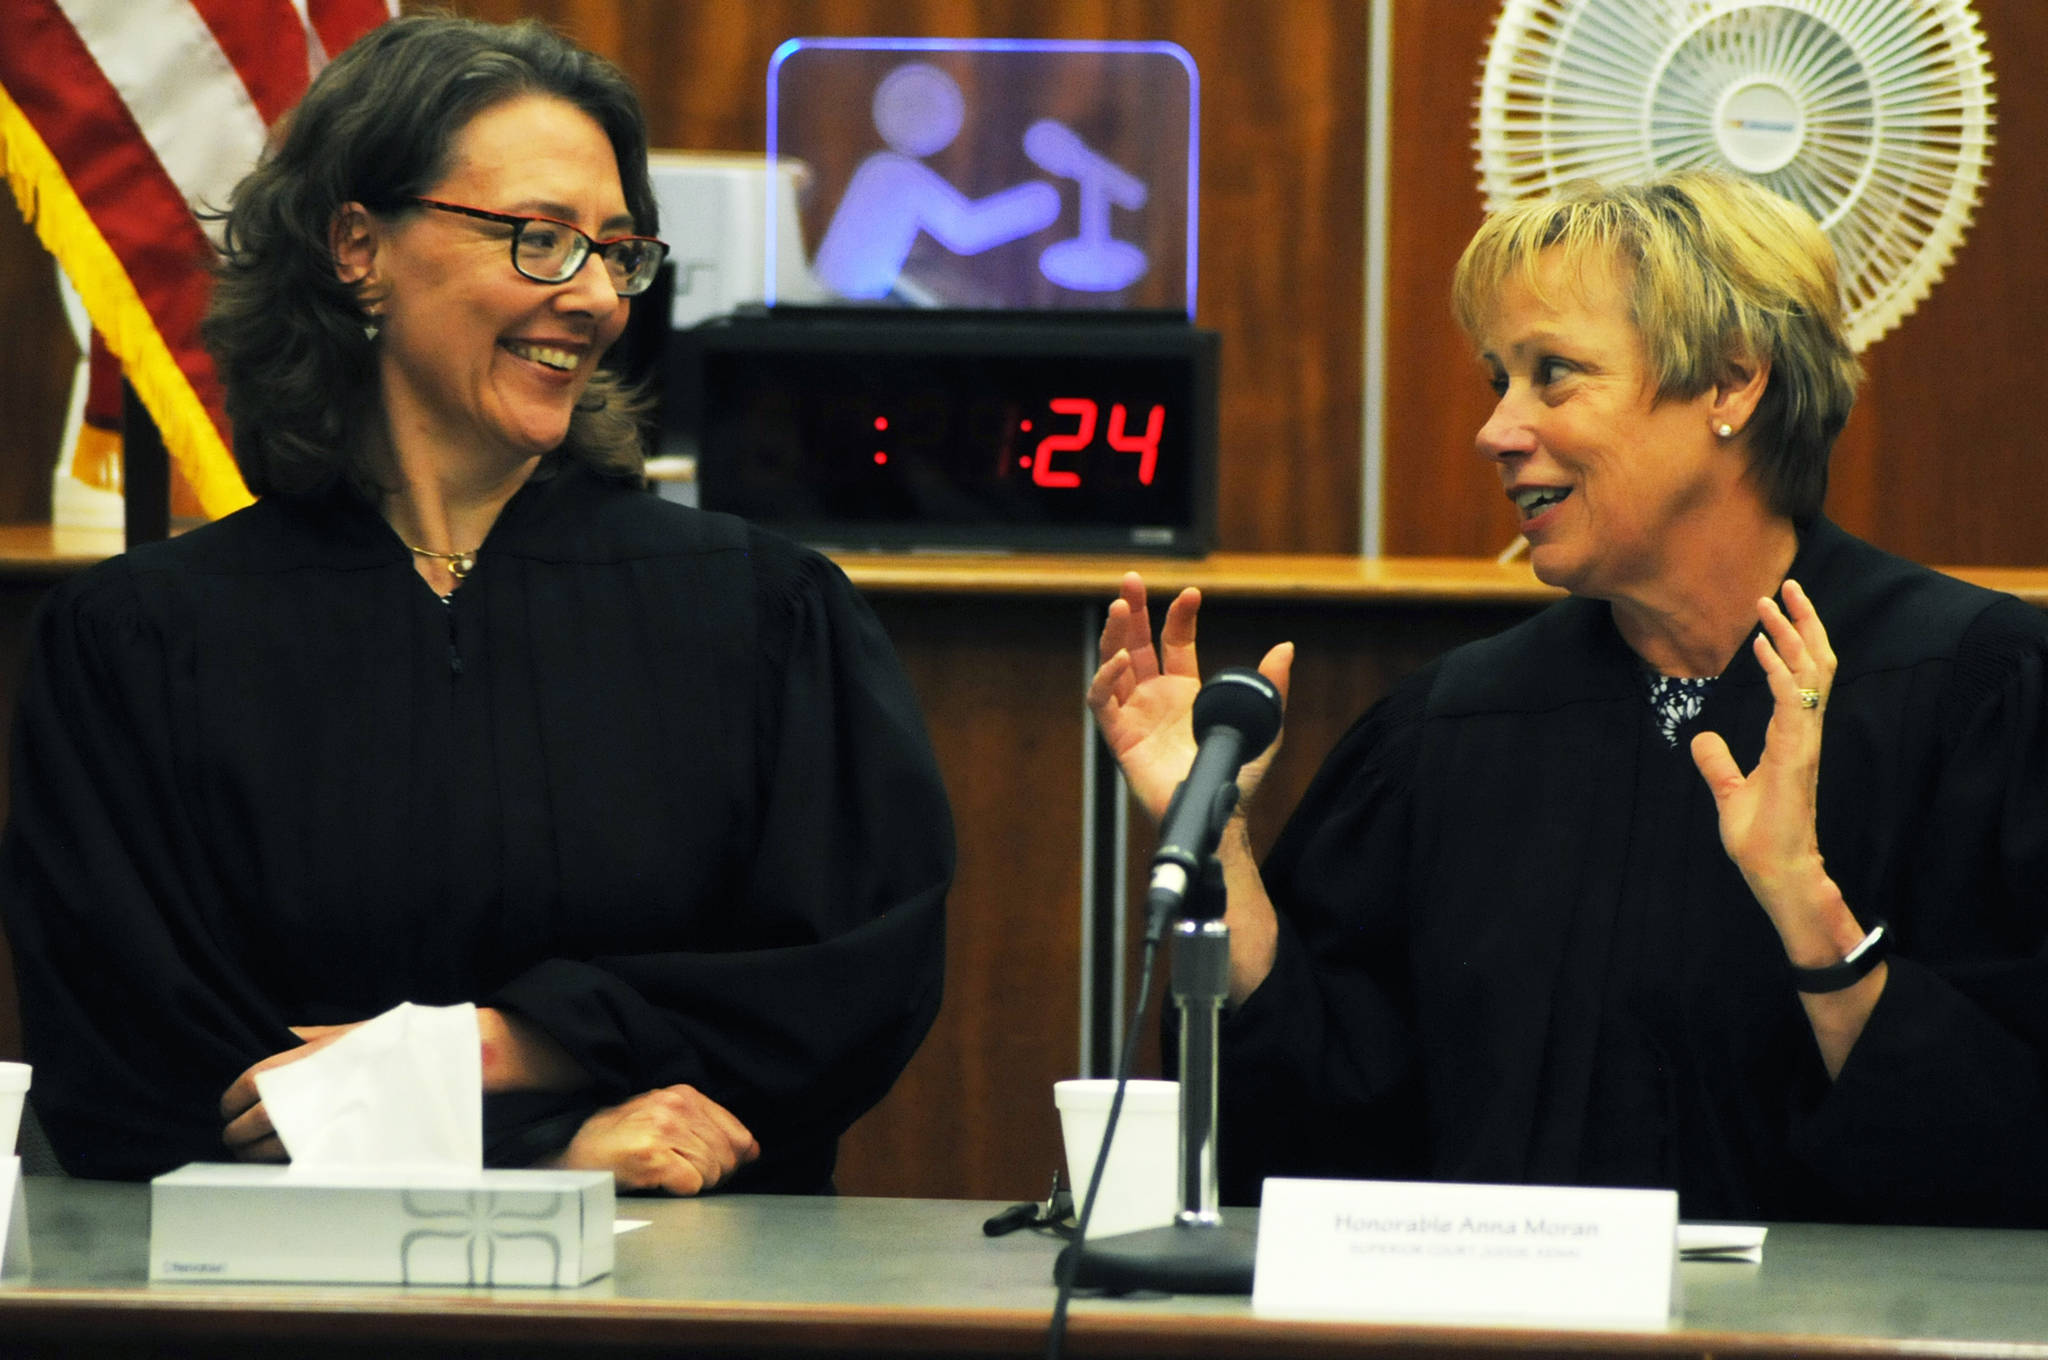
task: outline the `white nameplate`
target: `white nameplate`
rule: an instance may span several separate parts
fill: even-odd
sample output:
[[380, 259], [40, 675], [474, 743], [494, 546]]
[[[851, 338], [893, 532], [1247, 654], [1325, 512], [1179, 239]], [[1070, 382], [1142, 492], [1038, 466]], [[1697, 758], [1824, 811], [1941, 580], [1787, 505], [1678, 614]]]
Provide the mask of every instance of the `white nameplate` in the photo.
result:
[[17, 1156], [0, 1159], [0, 1278], [12, 1278], [26, 1275], [30, 1269], [29, 1244], [21, 1159]]
[[1363, 1320], [1664, 1326], [1671, 1314], [1676, 1267], [1677, 1196], [1673, 1191], [1274, 1178], [1266, 1181], [1259, 1223], [1252, 1303], [1257, 1314]]

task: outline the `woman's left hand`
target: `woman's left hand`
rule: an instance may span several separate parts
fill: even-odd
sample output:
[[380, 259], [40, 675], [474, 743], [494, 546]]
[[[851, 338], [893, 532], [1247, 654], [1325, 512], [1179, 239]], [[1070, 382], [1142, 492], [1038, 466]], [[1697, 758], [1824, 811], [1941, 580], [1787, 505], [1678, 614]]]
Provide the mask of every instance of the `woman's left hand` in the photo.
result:
[[[1814, 606], [1801, 587], [1789, 578], [1783, 585], [1784, 610], [1769, 598], [1758, 602], [1764, 630], [1753, 646], [1774, 698], [1773, 710], [1758, 765], [1745, 778], [1719, 734], [1702, 733], [1694, 737], [1690, 752], [1717, 802], [1722, 843], [1775, 927], [1792, 966], [1817, 969], [1841, 962], [1863, 940], [1864, 932], [1825, 866], [1816, 837], [1817, 790], [1824, 713], [1836, 670], [1836, 658]], [[1800, 993], [1829, 1077], [1838, 1075], [1869, 1017], [1887, 978], [1884, 963], [1851, 987], [1828, 993]]]
[[[1826, 956], [1835, 935], [1826, 921], [1806, 918], [1826, 915], [1824, 898], [1835, 895], [1817, 844], [1816, 803], [1823, 720], [1837, 661], [1812, 603], [1794, 580], [1783, 585], [1784, 609], [1768, 597], [1758, 602], [1763, 628], [1753, 645], [1775, 701], [1757, 767], [1745, 778], [1719, 733], [1695, 735], [1690, 750], [1717, 803], [1722, 844], [1779, 930], [1795, 963], [1804, 951]], [[1834, 962], [1841, 954], [1818, 958], [1819, 963]]]
[[685, 1197], [714, 1189], [760, 1155], [760, 1146], [752, 1134], [730, 1110], [688, 1084], [652, 1090], [590, 1115], [565, 1149], [537, 1165], [570, 1169], [610, 1170], [619, 1189], [664, 1191]]
[[1824, 716], [1837, 661], [1815, 607], [1796, 580], [1783, 584], [1784, 609], [1768, 597], [1758, 602], [1763, 628], [1753, 646], [1775, 701], [1759, 763], [1745, 778], [1720, 735], [1705, 732], [1693, 737], [1691, 752], [1717, 803], [1722, 843], [1779, 933], [1790, 962], [1803, 968], [1836, 964], [1864, 935], [1828, 873], [1816, 837], [1816, 803]]

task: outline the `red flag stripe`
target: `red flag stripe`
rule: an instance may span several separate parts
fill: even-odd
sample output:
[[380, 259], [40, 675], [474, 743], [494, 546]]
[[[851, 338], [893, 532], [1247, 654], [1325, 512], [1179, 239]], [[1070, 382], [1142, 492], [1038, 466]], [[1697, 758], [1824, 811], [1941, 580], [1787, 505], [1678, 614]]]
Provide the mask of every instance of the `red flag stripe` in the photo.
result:
[[206, 304], [211, 247], [175, 185], [151, 151], [138, 125], [78, 34], [52, 0], [13, 0], [15, 33], [24, 40], [0, 46], [0, 79], [35, 126], [127, 273], [179, 366], [221, 429], [226, 430], [215, 369], [196, 337]]
[[266, 127], [273, 123], [295, 103], [308, 81], [309, 57], [302, 22], [289, 0], [190, 0], [240, 77]]
[[396, 0], [341, 0], [305, 0], [313, 29], [329, 59], [337, 55], [362, 35], [398, 13]]
[[243, 82], [191, 0], [152, 0], [139, 5], [127, 0], [58, 0], [58, 7], [72, 22], [75, 32], [126, 106], [155, 156], [186, 202], [196, 209], [222, 207], [236, 184], [259, 160], [268, 131]]

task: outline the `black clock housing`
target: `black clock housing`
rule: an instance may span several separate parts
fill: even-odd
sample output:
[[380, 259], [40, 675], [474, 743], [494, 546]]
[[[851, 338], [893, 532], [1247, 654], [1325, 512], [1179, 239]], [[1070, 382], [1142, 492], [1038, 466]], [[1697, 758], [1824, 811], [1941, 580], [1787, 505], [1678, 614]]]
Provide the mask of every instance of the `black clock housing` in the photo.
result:
[[672, 337], [664, 408], [696, 449], [699, 498], [705, 508], [734, 512], [804, 540], [841, 549], [1102, 551], [1200, 555], [1214, 542], [1218, 336], [1171, 312], [1055, 313], [780, 307], [739, 313]]

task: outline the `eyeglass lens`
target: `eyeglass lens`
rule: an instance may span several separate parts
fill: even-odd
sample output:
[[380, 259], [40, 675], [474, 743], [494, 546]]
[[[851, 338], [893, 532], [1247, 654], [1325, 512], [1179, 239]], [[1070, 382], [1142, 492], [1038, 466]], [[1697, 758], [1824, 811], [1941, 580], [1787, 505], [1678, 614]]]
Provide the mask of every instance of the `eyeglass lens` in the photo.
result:
[[589, 237], [565, 225], [530, 219], [520, 222], [514, 236], [514, 261], [522, 275], [543, 283], [561, 283], [575, 274], [583, 265], [593, 247], [599, 250], [614, 289], [622, 296], [643, 292], [651, 283], [665, 253], [653, 241], [628, 237], [597, 248]]

